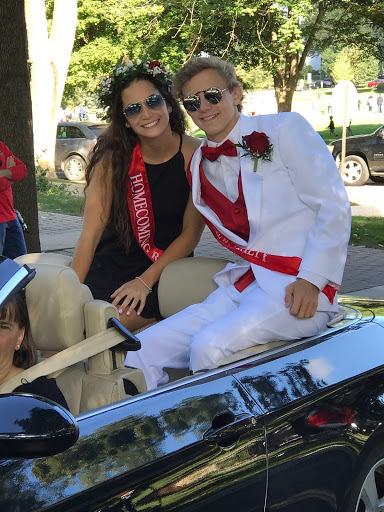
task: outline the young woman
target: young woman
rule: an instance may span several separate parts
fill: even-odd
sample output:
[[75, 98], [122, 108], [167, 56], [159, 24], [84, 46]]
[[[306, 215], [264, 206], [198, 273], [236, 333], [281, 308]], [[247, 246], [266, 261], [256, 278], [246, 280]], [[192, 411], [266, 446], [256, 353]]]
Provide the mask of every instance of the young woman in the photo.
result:
[[137, 61], [117, 65], [109, 78], [104, 80], [101, 98], [103, 105], [109, 108], [110, 125], [106, 132], [100, 136], [91, 156], [86, 173], [87, 184], [83, 228], [73, 256], [72, 266], [81, 281], [88, 285], [96, 299], [108, 300], [118, 307], [121, 321], [128, 329], [135, 330], [161, 318], [157, 297], [157, 284], [161, 273], [167, 264], [176, 259], [189, 256], [199, 241], [204, 224], [191, 199], [185, 168], [200, 141], [185, 135], [185, 120], [179, 105], [170, 93], [171, 75], [158, 61]]
[[[19, 291], [13, 295], [5, 305], [0, 310], [0, 385], [24, 370], [32, 366], [36, 363], [36, 350], [31, 332], [28, 311], [24, 291]], [[15, 392], [31, 393], [48, 398], [60, 404], [68, 409], [68, 406], [64, 397], [57, 385], [55, 379], [44, 377], [39, 377], [30, 383], [26, 382], [13, 390]]]

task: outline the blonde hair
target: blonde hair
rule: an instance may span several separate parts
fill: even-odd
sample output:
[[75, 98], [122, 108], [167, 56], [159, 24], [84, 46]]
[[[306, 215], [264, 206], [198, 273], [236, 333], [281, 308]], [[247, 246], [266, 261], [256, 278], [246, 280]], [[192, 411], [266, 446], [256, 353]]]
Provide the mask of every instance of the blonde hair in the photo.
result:
[[[183, 96], [182, 89], [186, 82], [202, 71], [209, 69], [215, 70], [223, 79], [231, 92], [237, 86], [241, 86], [241, 84], [237, 78], [234, 67], [231, 63], [213, 56], [209, 56], [207, 57], [195, 57], [190, 60], [173, 76], [172, 87], [172, 93], [175, 98], [182, 100]], [[237, 105], [239, 112], [242, 109], [241, 104]]]

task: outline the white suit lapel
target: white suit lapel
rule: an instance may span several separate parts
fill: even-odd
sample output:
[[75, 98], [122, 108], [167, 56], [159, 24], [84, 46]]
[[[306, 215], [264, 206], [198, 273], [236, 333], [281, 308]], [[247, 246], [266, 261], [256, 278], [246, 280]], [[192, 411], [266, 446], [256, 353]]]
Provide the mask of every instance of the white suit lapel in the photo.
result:
[[[260, 219], [262, 190], [263, 180], [261, 173], [262, 162], [259, 158], [258, 167], [258, 171], [254, 173], [254, 162], [252, 158], [248, 156], [241, 156], [240, 160], [241, 166], [241, 175], [244, 197], [249, 219], [253, 219], [250, 223], [250, 241], [249, 248], [252, 249], [252, 242], [255, 238], [257, 233]], [[245, 116], [240, 116], [240, 130], [241, 136], [250, 135], [253, 131], [257, 131], [257, 118]], [[243, 150], [240, 150], [241, 154], [245, 154]]]

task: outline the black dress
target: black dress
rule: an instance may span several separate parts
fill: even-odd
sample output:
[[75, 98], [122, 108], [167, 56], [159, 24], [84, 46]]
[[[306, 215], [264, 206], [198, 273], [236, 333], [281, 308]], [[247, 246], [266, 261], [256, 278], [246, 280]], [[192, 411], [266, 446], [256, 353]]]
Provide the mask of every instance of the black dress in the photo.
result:
[[[167, 162], [155, 165], [145, 164], [150, 189], [155, 225], [154, 243], [157, 248], [164, 250], [181, 234], [183, 225], [183, 217], [190, 191], [184, 168], [184, 159], [181, 149], [181, 138], [178, 152]], [[92, 264], [84, 283], [89, 287], [95, 299], [100, 299], [111, 302], [110, 295], [123, 284], [142, 274], [153, 263], [143, 251], [132, 233], [132, 240], [128, 250], [120, 241], [118, 235], [112, 224], [108, 224], [96, 249]], [[157, 291], [158, 283], [153, 286], [153, 291], [148, 295], [145, 306], [141, 314], [142, 318], [152, 318], [161, 319], [158, 303]]]
[[13, 390], [13, 392], [24, 393], [28, 393], [38, 395], [49, 399], [54, 401], [69, 410], [69, 408], [63, 394], [57, 385], [55, 378], [48, 378], [43, 376], [38, 378], [31, 382], [27, 382], [19, 386]]

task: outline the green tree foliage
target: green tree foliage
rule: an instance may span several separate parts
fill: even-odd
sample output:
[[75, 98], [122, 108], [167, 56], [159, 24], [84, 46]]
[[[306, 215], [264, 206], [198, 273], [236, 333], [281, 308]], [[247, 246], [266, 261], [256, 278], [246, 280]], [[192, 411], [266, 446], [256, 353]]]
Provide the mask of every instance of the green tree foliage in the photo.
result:
[[379, 67], [379, 62], [375, 57], [367, 55], [365, 51], [355, 46], [349, 46], [351, 47], [346, 47], [337, 54], [331, 71], [332, 76], [337, 82], [341, 80], [350, 80], [357, 85], [365, 82], [373, 78], [377, 75]]
[[158, 14], [163, 9], [154, 1], [146, 2], [142, 0], [78, 0], [78, 21], [73, 52], [68, 74], [64, 98], [67, 103], [73, 104], [81, 101], [91, 103], [96, 101], [95, 93], [100, 85], [101, 78], [109, 74], [111, 68], [122, 56], [126, 49], [132, 60], [147, 54], [148, 39], [155, 36], [152, 26]]
[[274, 85], [280, 110], [290, 110], [293, 95], [307, 56], [314, 50], [323, 52], [326, 48], [356, 44], [370, 54], [377, 52], [377, 43], [372, 26], [384, 26], [384, 15], [383, 2], [375, 0], [290, 0], [270, 2], [262, 0], [169, 0], [78, 0], [78, 24], [75, 46], [67, 81], [66, 96], [74, 98], [80, 94], [93, 94], [101, 77], [106, 75], [127, 48], [131, 60], [144, 55], [164, 61], [173, 71], [177, 69], [192, 56], [207, 53], [225, 58], [247, 70], [259, 65], [273, 76]]
[[337, 49], [333, 48], [326, 48], [325, 50], [321, 52], [321, 63], [322, 69], [325, 74], [327, 77], [332, 74], [333, 69], [335, 61], [340, 50], [340, 48]]
[[263, 68], [261, 65], [259, 65], [246, 71], [242, 66], [236, 66], [236, 73], [242, 84], [245, 91], [259, 89], [263, 89], [273, 87], [273, 79], [271, 73]]

